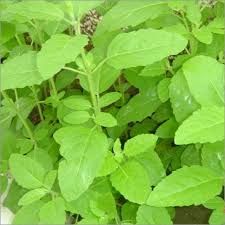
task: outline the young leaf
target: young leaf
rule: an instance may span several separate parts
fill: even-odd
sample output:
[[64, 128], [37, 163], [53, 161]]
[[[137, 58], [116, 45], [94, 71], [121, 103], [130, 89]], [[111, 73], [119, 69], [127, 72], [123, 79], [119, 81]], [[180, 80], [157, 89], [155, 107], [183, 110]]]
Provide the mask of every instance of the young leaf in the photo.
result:
[[84, 96], [76, 95], [72, 95], [74, 96], [71, 96], [67, 98], [63, 99], [63, 104], [67, 107], [74, 110], [87, 110], [91, 108], [92, 106], [91, 107], [91, 102]]
[[44, 204], [41, 208], [39, 214], [40, 220], [40, 224], [65, 224], [66, 218], [65, 205], [64, 200], [60, 197], [58, 197]]
[[143, 153], [149, 151], [153, 151], [156, 145], [157, 139], [159, 138], [155, 135], [151, 134], [143, 134], [139, 135], [130, 139], [125, 143], [124, 148], [124, 154], [129, 157], [132, 157], [137, 155], [141, 153]]
[[18, 154], [11, 154], [9, 161], [9, 164], [11, 172], [17, 183], [23, 187], [28, 189], [32, 189], [41, 187], [43, 184], [43, 180], [46, 172], [42, 166], [38, 163], [29, 157]]
[[207, 44], [211, 44], [211, 43], [213, 39], [213, 35], [208, 27], [204, 26], [200, 27], [202, 28], [194, 28], [192, 31], [195, 37], [201, 42]]
[[24, 195], [23, 195], [21, 199], [19, 200], [18, 205], [25, 206], [23, 205], [28, 205], [40, 199], [46, 194], [47, 194], [48, 190], [44, 188], [37, 188], [39, 189], [35, 189], [28, 192]]
[[40, 52], [38, 53], [37, 58], [37, 63], [38, 69], [42, 76], [46, 79], [48, 79], [52, 77], [58, 72], [65, 66], [65, 64], [69, 63], [75, 60], [75, 59], [81, 52], [81, 51], [88, 41], [86, 37], [86, 36], [83, 35], [72, 37], [68, 35], [64, 34], [58, 34], [51, 36], [51, 38], [44, 43]]
[[117, 120], [109, 113], [101, 112], [97, 114], [94, 120], [96, 124], [97, 124], [104, 127], [113, 127], [117, 125]]
[[189, 87], [191, 93], [198, 103], [199, 103], [203, 106], [213, 106], [211, 105], [223, 106], [224, 104], [224, 65], [212, 58], [207, 56], [195, 56], [183, 64], [183, 71]]
[[99, 105], [102, 109], [103, 108], [110, 105], [115, 102], [119, 100], [121, 98], [121, 94], [118, 92], [110, 92], [108, 93], [107, 93], [100, 98], [99, 101]]
[[29, 205], [21, 207], [19, 210], [16, 214], [13, 220], [12, 224], [18, 225], [25, 224], [38, 224], [39, 222], [39, 218], [38, 214], [40, 209], [43, 205], [44, 203], [41, 201], [37, 201]]
[[[60, 162], [59, 167], [58, 175], [59, 180], [59, 184], [63, 195], [67, 201], [71, 201], [76, 199], [84, 192], [85, 192], [93, 181], [104, 161], [104, 157], [106, 156], [108, 147], [108, 142], [106, 137], [103, 133], [93, 129], [82, 127], [65, 127], [65, 128], [58, 129], [54, 135], [55, 140], [61, 145], [60, 150], [61, 155], [67, 159], [68, 161], [65, 160]], [[69, 179], [67, 178], [73, 176], [73, 179]], [[73, 150], [76, 149], [76, 151]]]
[[62, 10], [54, 4], [53, 3], [41, 0], [37, 2], [32, 0], [30, 1], [23, 1], [11, 4], [9, 6], [7, 9], [5, 9], [1, 15], [0, 20], [9, 21], [15, 21], [23, 23], [29, 21], [33, 19], [39, 20], [58, 21], [62, 20], [64, 18], [64, 14]]
[[169, 99], [169, 90], [168, 88], [170, 84], [171, 79], [169, 78], [164, 78], [164, 79], [160, 81], [157, 87], [157, 91], [159, 98], [161, 101], [162, 102], [164, 103], [165, 102]]
[[215, 107], [203, 107], [202, 109], [198, 110], [195, 112], [187, 119], [181, 124], [175, 134], [175, 143], [178, 145], [184, 144], [199, 143], [204, 143], [209, 142], [211, 143], [223, 140], [224, 138], [224, 109], [223, 107], [219, 107], [213, 106]]
[[87, 122], [90, 118], [91, 117], [89, 113], [86, 111], [77, 111], [70, 113], [66, 115], [63, 119], [66, 123], [77, 125], [75, 124], [81, 124]]
[[225, 223], [224, 210], [225, 209], [215, 209], [210, 216], [209, 220], [209, 224], [212, 225], [216, 225], [214, 224], [221, 225]]
[[[145, 30], [133, 31], [134, 32], [120, 34], [113, 40], [109, 46], [107, 54], [107, 63], [114, 67], [118, 69], [122, 69], [132, 67], [149, 65], [156, 62], [161, 60], [167, 56], [177, 54], [185, 48], [187, 44], [187, 40], [178, 34], [166, 32], [161, 30], [155, 30], [150, 28]], [[172, 44], [176, 42], [176, 45]]]
[[175, 171], [170, 175], [163, 179], [155, 188], [151, 193], [146, 203], [151, 206], [161, 207], [176, 206], [188, 206], [193, 204], [198, 205], [203, 203], [212, 198], [220, 193], [222, 188], [223, 178], [218, 176], [212, 171], [210, 169], [199, 166], [193, 166], [189, 167], [184, 167]]
[[173, 222], [172, 222], [169, 214], [166, 208], [157, 207], [153, 207], [145, 205], [141, 205], [138, 209], [137, 214], [136, 221], [137, 219], [137, 224], [148, 224], [152, 225], [163, 224], [173, 224]]
[[205, 204], [204, 202], [203, 206], [209, 209], [223, 209], [225, 206], [225, 204], [224, 199], [223, 199], [220, 197], [216, 196], [215, 198], [208, 200]]
[[198, 104], [192, 96], [189, 89], [188, 85], [183, 73], [182, 74], [182, 70], [179, 70], [173, 77], [171, 80], [171, 83], [169, 87], [169, 94], [171, 103], [173, 110], [174, 115], [176, 119], [179, 123], [186, 119], [189, 116], [196, 110], [200, 107], [199, 106]]
[[141, 72], [139, 75], [140, 76], [147, 76], [152, 77], [159, 76], [165, 73], [166, 71], [165, 63], [164, 61], [160, 61], [158, 62], [157, 62], [145, 67]]
[[31, 51], [20, 56], [17, 56], [11, 59], [6, 61], [1, 67], [1, 90], [3, 91], [9, 89], [19, 88], [23, 88], [27, 86], [31, 86], [35, 84], [40, 84], [44, 79], [39, 72], [36, 66], [36, 52]]
[[150, 183], [147, 172], [145, 170], [137, 161], [133, 160], [127, 162], [117, 169], [110, 177], [112, 184], [114, 187], [116, 189], [127, 199], [132, 202], [136, 203], [141, 204], [145, 203], [148, 197], [150, 192], [151, 192]]

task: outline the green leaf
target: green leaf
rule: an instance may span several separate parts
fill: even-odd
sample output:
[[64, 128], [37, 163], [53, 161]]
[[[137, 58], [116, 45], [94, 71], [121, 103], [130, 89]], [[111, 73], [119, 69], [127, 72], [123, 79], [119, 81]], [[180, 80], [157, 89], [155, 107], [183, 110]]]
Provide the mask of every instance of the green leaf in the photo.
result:
[[41, 199], [43, 196], [47, 194], [48, 190], [47, 190], [44, 188], [37, 188], [39, 189], [35, 189], [28, 192], [24, 195], [20, 199], [18, 203], [18, 205], [25, 206], [23, 205], [28, 205], [36, 201]]
[[62, 71], [58, 74], [56, 78], [55, 83], [57, 90], [61, 90], [65, 88], [70, 85], [72, 84], [75, 79], [77, 75], [78, 74], [73, 73], [75, 72], [69, 71], [64, 70]]
[[224, 171], [225, 167], [224, 162], [224, 141], [220, 141], [222, 142], [218, 142], [211, 144], [204, 144], [204, 145], [201, 151], [202, 163], [203, 166], [211, 169], [219, 175], [224, 176]]
[[[183, 152], [181, 156], [181, 164], [182, 166], [187, 165], [185, 166], [200, 165], [201, 163], [201, 154], [199, 149], [198, 149], [193, 145], [189, 145]], [[205, 166], [204, 164], [203, 166]]]
[[48, 172], [44, 179], [44, 185], [48, 187], [50, 190], [54, 184], [55, 181], [57, 176], [57, 172], [56, 170], [52, 170]]
[[120, 99], [122, 95], [118, 92], [111, 92], [107, 93], [101, 97], [100, 96], [99, 103], [99, 107], [102, 108], [103, 108], [112, 104]]
[[189, 116], [196, 110], [200, 107], [191, 94], [186, 80], [182, 72], [182, 70], [179, 70], [173, 77], [171, 80], [171, 83], [169, 87], [169, 93], [172, 109], [173, 107], [173, 112], [176, 119], [179, 123], [186, 119]]
[[121, 209], [121, 214], [123, 222], [126, 223], [128, 221], [133, 224], [136, 224], [136, 215], [138, 208], [138, 204], [135, 204], [130, 202], [126, 202], [125, 205], [124, 203]]
[[65, 65], [66, 64], [71, 62], [75, 60], [76, 58], [81, 52], [84, 47], [88, 42], [87, 37], [83, 35], [79, 35], [74, 37], [64, 34], [58, 34], [51, 36], [51, 38], [44, 43], [41, 50], [37, 55], [37, 64], [39, 72], [40, 72], [45, 79], [48, 79], [52, 77], [62, 69]]
[[184, 63], [183, 67], [183, 71], [189, 87], [190, 91], [195, 99], [199, 103], [203, 106], [209, 106], [213, 105], [222, 106], [224, 105], [224, 65], [212, 58], [207, 56], [196, 56]]
[[209, 219], [209, 224], [212, 225], [223, 225], [225, 223], [224, 210], [225, 209], [217, 209], [213, 211]]
[[[161, 60], [166, 57], [177, 54], [185, 48], [187, 44], [187, 40], [178, 34], [166, 32], [161, 30], [155, 30], [150, 28], [145, 30], [133, 31], [134, 32], [120, 34], [113, 40], [109, 46], [107, 54], [107, 63], [116, 68], [121, 69], [138, 66], [146, 66]], [[176, 45], [172, 44], [176, 42]]]
[[132, 157], [145, 152], [149, 151], [153, 151], [156, 145], [157, 139], [159, 138], [155, 135], [151, 134], [143, 134], [136, 136], [130, 139], [125, 143], [124, 148], [124, 154], [129, 157]]
[[54, 4], [49, 2], [40, 0], [41, 1], [34, 1], [30, 0], [32, 1], [24, 1], [16, 3], [10, 4], [8, 8], [4, 10], [2, 14], [1, 15], [0, 20], [9, 21], [14, 21], [23, 23], [29, 21], [33, 19], [38, 20], [59, 21], [63, 19], [64, 18], [64, 14], [57, 5]]
[[169, 78], [164, 78], [164, 79], [160, 81], [157, 87], [157, 91], [159, 98], [161, 101], [162, 102], [164, 103], [165, 102], [169, 99], [169, 88], [168, 88], [170, 84], [171, 79]]
[[43, 184], [43, 180], [46, 172], [42, 166], [38, 163], [29, 157], [18, 154], [11, 154], [9, 161], [9, 164], [11, 172], [17, 183], [23, 187], [28, 189], [32, 189], [41, 187]]
[[137, 1], [137, 0], [133, 1], [131, 5], [129, 0], [122, 0], [124, 1], [119, 1], [115, 6], [104, 15], [103, 19], [99, 25], [96, 32], [98, 36], [103, 34], [104, 32], [108, 31], [112, 31], [125, 27], [131, 26], [135, 26], [145, 21], [150, 18], [154, 19], [155, 18], [167, 10], [167, 7], [164, 1], [151, 1], [141, 0]]
[[16, 29], [15, 25], [5, 22], [1, 22], [0, 24], [1, 28], [1, 32], [0, 37], [1, 38], [0, 43], [1, 45], [8, 41], [12, 38], [13, 38], [16, 33]]
[[104, 127], [113, 127], [117, 125], [117, 120], [109, 113], [103, 112], [99, 112], [96, 116], [94, 120], [96, 124], [97, 124]]
[[195, 112], [187, 119], [181, 124], [175, 134], [175, 142], [177, 145], [195, 143], [204, 143], [209, 142], [211, 143], [223, 140], [224, 138], [224, 109], [223, 107], [219, 107], [213, 106], [215, 107], [203, 107], [202, 109], [198, 110]]
[[223, 199], [220, 197], [216, 196], [215, 198], [208, 200], [205, 204], [204, 202], [203, 206], [209, 209], [223, 209], [225, 206], [225, 204], [224, 199]]
[[189, 0], [191, 1], [187, 1], [185, 2], [186, 10], [186, 15], [189, 20], [194, 24], [198, 26], [201, 24], [201, 17], [202, 17], [201, 15], [200, 4], [196, 3], [198, 2], [194, 0]]
[[147, 76], [152, 77], [159, 76], [165, 73], [166, 71], [166, 67], [164, 61], [158, 61], [160, 62], [156, 62], [150, 65], [145, 67], [141, 72], [139, 75], [140, 76]]
[[150, 224], [154, 225], [163, 224], [173, 224], [173, 222], [172, 222], [169, 214], [166, 208], [154, 207], [149, 206], [145, 205], [141, 205], [138, 209], [137, 214], [136, 221], [137, 219], [137, 224]]
[[106, 176], [110, 174], [115, 171], [118, 167], [118, 164], [114, 158], [114, 156], [112, 152], [110, 151], [109, 150], [103, 164], [98, 173], [98, 176]]
[[84, 96], [78, 95], [75, 95], [68, 97], [64, 99], [63, 100], [63, 104], [67, 107], [74, 110], [87, 110], [91, 108], [92, 106], [91, 107], [91, 102]]
[[178, 127], [178, 123], [177, 122], [174, 118], [173, 116], [172, 118], [171, 118], [159, 126], [156, 131], [156, 135], [161, 138], [174, 138], [174, 135]]
[[[77, 199], [81, 194], [87, 190], [103, 164], [105, 156], [106, 156], [108, 147], [108, 142], [106, 137], [103, 133], [93, 129], [82, 127], [67, 127], [59, 129], [55, 132], [54, 137], [57, 142], [61, 145], [60, 150], [61, 155], [69, 161], [64, 160], [59, 163], [59, 169], [58, 174], [59, 184], [63, 195], [67, 201], [71, 201]], [[68, 179], [68, 177], [73, 177], [73, 179]], [[76, 149], [76, 151], [73, 150]]]
[[201, 42], [207, 44], [211, 44], [212, 40], [213, 40], [213, 36], [211, 32], [208, 27], [204, 26], [200, 27], [202, 28], [194, 28], [192, 31], [194, 36]]
[[222, 17], [216, 17], [213, 21], [209, 23], [207, 27], [208, 27], [211, 32], [218, 34], [224, 34], [224, 18]]
[[153, 89], [152, 89], [136, 95], [125, 105], [121, 107], [117, 114], [117, 120], [119, 125], [122, 125], [127, 124], [131, 122], [141, 121], [152, 114], [158, 108], [161, 103], [161, 102], [158, 98], [155, 88]]
[[150, 195], [146, 203], [151, 206], [161, 207], [176, 206], [188, 206], [193, 204], [195, 205], [199, 205], [203, 203], [212, 198], [220, 193], [222, 188], [223, 178], [218, 176], [212, 171], [210, 169], [199, 166], [193, 166], [189, 167], [184, 167], [175, 171], [170, 175], [165, 178], [158, 184]]
[[1, 67], [1, 90], [3, 91], [9, 89], [19, 88], [23, 88], [27, 86], [31, 86], [35, 84], [40, 84], [44, 79], [38, 71], [37, 67], [36, 66], [36, 52], [31, 51], [20, 56], [17, 56], [11, 59], [6, 61]]
[[163, 165], [161, 160], [158, 155], [155, 151], [148, 151], [148, 152], [141, 154], [137, 155], [135, 158], [145, 169], [148, 174], [151, 185], [154, 186], [160, 182], [166, 175], [166, 173]]
[[16, 144], [17, 148], [18, 148], [20, 149], [20, 153], [23, 154], [25, 154], [32, 150], [34, 142], [33, 144], [32, 140], [23, 138], [24, 139], [17, 139], [17, 143]]
[[61, 197], [58, 197], [44, 204], [41, 208], [39, 214], [40, 220], [40, 224], [65, 224], [66, 219], [66, 215], [64, 201]]
[[40, 209], [43, 205], [44, 203], [40, 201], [38, 201], [29, 205], [22, 207], [16, 214], [13, 220], [12, 224], [16, 224], [20, 225], [22, 224], [26, 225], [33, 224], [38, 224], [39, 222], [39, 218], [38, 214]]
[[111, 173], [110, 179], [114, 188], [120, 192], [125, 198], [132, 202], [136, 203], [141, 204], [145, 203], [151, 191], [149, 178], [147, 173], [144, 168], [141, 164], [134, 160], [131, 160], [122, 165], [112, 174]]
[[75, 124], [81, 124], [86, 122], [91, 118], [90, 114], [86, 111], [76, 111], [71, 113], [70, 113], [66, 115], [63, 119], [66, 123], [77, 125]]
[[1, 188], [0, 186], [0, 192], [1, 196], [6, 190], [8, 185], [8, 178], [6, 176], [2, 175], [0, 177]]

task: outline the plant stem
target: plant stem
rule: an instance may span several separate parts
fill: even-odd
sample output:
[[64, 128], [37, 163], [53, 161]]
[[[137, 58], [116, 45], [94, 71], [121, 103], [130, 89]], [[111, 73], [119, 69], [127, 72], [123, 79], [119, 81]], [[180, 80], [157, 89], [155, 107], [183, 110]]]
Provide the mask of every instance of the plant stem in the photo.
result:
[[32, 86], [31, 89], [33, 93], [35, 100], [37, 106], [41, 121], [44, 121], [44, 119], [41, 107], [39, 101], [36, 91], [34, 86]]
[[49, 80], [52, 87], [53, 93], [56, 97], [58, 95], [57, 91], [54, 80], [55, 79], [51, 78]]
[[19, 107], [18, 100], [18, 93], [15, 87], [14, 91], [15, 97], [16, 107], [18, 108]]
[[23, 124], [30, 138], [33, 142], [35, 145], [36, 146], [37, 144], [35, 140], [34, 136], [31, 129], [30, 128], [28, 124], [21, 114], [19, 110], [17, 108], [14, 102], [11, 101], [11, 100], [6, 93], [7, 92], [2, 91], [2, 94], [5, 99], [10, 103], [15, 110], [17, 114], [17, 115]]
[[22, 43], [18, 35], [16, 33], [15, 37], [19, 45], [22, 46]]
[[88, 76], [88, 74], [82, 71], [78, 70], [68, 67], [63, 67], [63, 69], [77, 73], [82, 74], [80, 75]]

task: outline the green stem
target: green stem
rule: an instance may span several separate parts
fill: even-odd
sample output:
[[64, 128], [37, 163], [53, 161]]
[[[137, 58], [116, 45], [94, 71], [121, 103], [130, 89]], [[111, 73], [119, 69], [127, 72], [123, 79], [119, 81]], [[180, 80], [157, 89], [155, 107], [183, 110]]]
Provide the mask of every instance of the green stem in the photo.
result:
[[35, 102], [37, 106], [41, 121], [44, 121], [44, 119], [41, 107], [39, 101], [36, 91], [34, 86], [32, 86], [31, 89], [33, 93], [35, 100]]
[[18, 100], [18, 93], [15, 87], [14, 91], [15, 97], [16, 107], [18, 108], [19, 107]]
[[74, 69], [69, 67], [63, 67], [63, 69], [77, 73], [82, 74], [80, 75], [88, 76], [88, 74], [79, 70]]
[[15, 37], [19, 45], [22, 46], [23, 45], [18, 35], [16, 33]]
[[49, 79], [52, 89], [53, 93], [56, 97], [58, 95], [57, 91], [54, 80], [55, 79], [51, 78]]
[[36, 142], [33, 134], [31, 129], [30, 128], [28, 124], [19, 111], [16, 106], [14, 102], [11, 101], [11, 100], [6, 93], [7, 92], [2, 91], [2, 94], [5, 99], [10, 103], [15, 110], [17, 114], [17, 115], [21, 121], [25, 128], [30, 138], [33, 142], [35, 145], [36, 147]]

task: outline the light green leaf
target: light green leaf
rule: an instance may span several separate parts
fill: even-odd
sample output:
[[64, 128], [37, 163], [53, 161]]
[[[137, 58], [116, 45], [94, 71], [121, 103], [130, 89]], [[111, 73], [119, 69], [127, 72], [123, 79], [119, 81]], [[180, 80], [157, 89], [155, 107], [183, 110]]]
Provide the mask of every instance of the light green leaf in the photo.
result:
[[148, 174], [151, 185], [152, 186], [154, 186], [166, 176], [166, 173], [163, 165], [161, 160], [158, 155], [155, 151], [148, 151], [148, 152], [141, 154], [137, 155], [135, 158], [145, 169]]
[[[77, 199], [81, 194], [85, 192], [93, 181], [99, 170], [103, 164], [105, 156], [106, 156], [108, 147], [108, 142], [106, 137], [103, 133], [93, 129], [83, 127], [79, 127], [68, 127], [62, 128], [55, 132], [54, 137], [57, 142], [61, 145], [60, 150], [61, 155], [68, 160], [61, 161], [59, 165], [59, 178], [59, 184], [63, 195], [67, 201], [71, 201]], [[73, 179], [68, 179], [68, 177], [73, 177]], [[76, 151], [73, 150], [76, 149]]]
[[103, 108], [112, 104], [117, 101], [121, 98], [121, 94], [118, 92], [111, 92], [107, 93], [101, 97], [100, 96], [99, 103], [99, 107]]
[[200, 5], [196, 0], [188, 0], [190, 1], [185, 1], [186, 11], [186, 15], [189, 20], [194, 24], [198, 26], [201, 24], [201, 16], [202, 18], [201, 14]]
[[68, 97], [64, 99], [63, 100], [63, 104], [67, 107], [74, 110], [87, 110], [91, 108], [92, 106], [91, 107], [91, 103], [87, 98], [87, 97], [79, 95], [74, 95], [69, 97]]
[[[160, 30], [156, 30], [149, 28], [149, 29], [130, 32], [131, 33], [122, 33], [115, 37], [109, 46], [107, 54], [107, 63], [116, 68], [121, 69], [138, 66], [146, 66], [161, 60], [166, 57], [177, 54], [185, 48], [187, 44], [187, 40], [178, 34], [168, 32]], [[176, 42], [176, 45], [172, 44]]]
[[24, 195], [20, 199], [18, 203], [18, 205], [24, 206], [22, 205], [28, 205], [40, 199], [46, 194], [47, 194], [48, 190], [44, 188], [37, 188], [39, 189], [35, 189], [28, 192]]
[[34, 1], [30, 0], [32, 1], [24, 1], [16, 3], [10, 4], [8, 8], [5, 9], [1, 15], [0, 20], [9, 21], [14, 21], [23, 23], [29, 21], [33, 19], [39, 20], [58, 21], [62, 20], [64, 18], [64, 14], [62, 10], [54, 4], [49, 2], [40, 0], [41, 1]]
[[164, 103], [165, 102], [169, 99], [169, 88], [168, 88], [170, 84], [171, 79], [169, 78], [164, 78], [164, 79], [160, 81], [157, 87], [157, 91], [159, 98], [161, 101], [162, 102]]
[[87, 37], [83, 35], [79, 35], [74, 37], [64, 34], [57, 34], [52, 36], [51, 37], [51, 38], [44, 43], [40, 52], [38, 53], [37, 58], [37, 64], [39, 72], [40, 72], [45, 79], [48, 79], [52, 77], [58, 72], [65, 66], [65, 64], [69, 63], [75, 60], [77, 56], [81, 53], [82, 48], [88, 43]]
[[209, 219], [209, 224], [212, 225], [223, 225], [225, 222], [224, 209], [217, 209], [213, 211]]
[[69, 71], [64, 70], [62, 71], [58, 74], [56, 78], [55, 83], [57, 90], [61, 90], [65, 88], [66, 87], [71, 85], [75, 79], [77, 75], [78, 74], [73, 73], [75, 72]]
[[223, 140], [224, 138], [224, 109], [223, 107], [219, 107], [213, 106], [215, 107], [203, 107], [202, 109], [198, 110], [195, 112], [187, 119], [181, 124], [175, 134], [175, 142], [177, 145], [195, 143], [204, 143], [209, 142], [211, 143]]
[[176, 206], [180, 206], [199, 205], [203, 203], [217, 195], [221, 192], [223, 182], [223, 178], [218, 176], [212, 171], [210, 169], [199, 166], [192, 166], [190, 167], [184, 167], [175, 171], [170, 175], [165, 178], [158, 184], [150, 195], [148, 199], [147, 204], [151, 206], [161, 207]]
[[219, 175], [224, 176], [224, 171], [225, 167], [224, 162], [224, 141], [220, 141], [222, 142], [218, 142], [211, 144], [204, 144], [204, 145], [201, 151], [202, 163], [202, 165], [209, 168], [213, 170]]
[[119, 1], [113, 8], [106, 13], [98, 27], [96, 32], [98, 36], [103, 34], [104, 32], [109, 31], [113, 31], [124, 27], [131, 26], [135, 26], [145, 21], [150, 18], [154, 19], [155, 18], [167, 10], [167, 7], [164, 1], [158, 0], [157, 1], [139, 0], [132, 1], [131, 5], [129, 0], [122, 0], [124, 1]]
[[215, 198], [208, 200], [205, 204], [204, 202], [203, 206], [209, 209], [223, 209], [225, 206], [225, 204], [224, 199], [223, 199], [220, 197], [216, 196]]
[[29, 157], [18, 154], [13, 154], [10, 156], [9, 163], [10, 169], [13, 176], [17, 183], [21, 186], [28, 189], [32, 189], [41, 187], [43, 184], [43, 180], [46, 172], [42, 166], [38, 163]]
[[164, 61], [158, 61], [160, 62], [156, 62], [150, 65], [145, 67], [141, 72], [139, 75], [140, 76], [148, 76], [152, 77], [159, 76], [165, 73], [166, 71], [166, 67]]
[[174, 138], [174, 135], [178, 127], [178, 123], [177, 122], [174, 118], [173, 116], [172, 118], [171, 118], [159, 126], [156, 131], [156, 135], [161, 138]]
[[36, 66], [36, 52], [29, 52], [19, 56], [17, 56], [11, 59], [6, 61], [1, 67], [1, 90], [3, 91], [9, 89], [19, 88], [23, 88], [27, 86], [31, 86], [35, 84], [40, 84], [44, 79], [38, 71], [37, 67]]
[[194, 36], [201, 42], [207, 44], [211, 44], [212, 40], [213, 40], [213, 36], [209, 28], [205, 26], [200, 27], [202, 28], [194, 28], [192, 31]]
[[112, 152], [110, 151], [108, 151], [107, 156], [106, 156], [103, 164], [98, 173], [99, 178], [101, 176], [106, 176], [110, 174], [115, 171], [118, 167], [118, 164], [114, 158], [114, 156]]
[[116, 189], [127, 199], [132, 202], [136, 203], [141, 204], [145, 203], [151, 191], [149, 178], [147, 173], [144, 168], [141, 164], [134, 160], [131, 160], [122, 165], [112, 174], [110, 178], [113, 186]]
[[117, 121], [110, 113], [100, 112], [96, 115], [96, 116], [94, 120], [96, 124], [97, 124], [104, 127], [113, 127], [117, 125]]
[[224, 18], [222, 17], [216, 17], [213, 21], [209, 23], [207, 27], [209, 28], [211, 32], [218, 34], [224, 34]]
[[40, 224], [65, 224], [66, 219], [66, 215], [64, 201], [61, 197], [58, 197], [44, 204], [41, 208], [39, 214], [40, 220]]
[[66, 115], [63, 119], [66, 123], [77, 125], [75, 124], [81, 124], [87, 122], [90, 118], [91, 117], [89, 113], [86, 111], [77, 111], [70, 113]]
[[224, 106], [224, 65], [212, 58], [207, 56], [195, 56], [183, 64], [183, 71], [189, 87], [190, 91], [195, 99], [199, 103], [203, 106], [209, 106], [213, 105]]
[[169, 214], [166, 208], [157, 207], [153, 207], [145, 205], [141, 205], [138, 210], [136, 220], [137, 220], [137, 224], [147, 224], [151, 225], [166, 224], [173, 224], [173, 222], [172, 222]]
[[54, 184], [55, 181], [57, 176], [57, 172], [56, 170], [52, 170], [48, 172], [44, 179], [44, 185], [48, 187], [50, 190]]
[[32, 150], [34, 143], [33, 144], [32, 140], [23, 138], [21, 139], [17, 139], [16, 146], [18, 148], [19, 148], [21, 154], [25, 154]]
[[186, 119], [189, 116], [196, 110], [200, 107], [199, 106], [198, 104], [192, 96], [189, 89], [187, 82], [182, 72], [182, 70], [179, 70], [173, 77], [171, 80], [171, 83], [169, 87], [169, 93], [172, 109], [173, 107], [173, 112], [176, 119], [179, 123]]
[[153, 151], [156, 145], [157, 139], [159, 138], [155, 135], [151, 134], [140, 134], [142, 135], [138, 135], [130, 139], [125, 143], [124, 148], [124, 153], [126, 156], [131, 157], [135, 156], [141, 153], [143, 153], [149, 151]]
[[120, 108], [120, 109], [117, 114], [117, 120], [119, 125], [129, 124], [127, 123], [132, 122], [141, 121], [152, 114], [158, 108], [161, 103], [157, 95], [156, 90], [154, 87], [153, 89], [146, 91], [142, 93], [138, 94], [132, 98], [131, 99], [127, 104]]
[[38, 201], [26, 206], [24, 206], [20, 209], [19, 210], [16, 214], [13, 220], [12, 224], [21, 225], [21, 224], [25, 225], [34, 224], [38, 224], [39, 222], [39, 218], [38, 214], [40, 209], [43, 205], [44, 203], [40, 201]]
[[1, 26], [0, 43], [1, 45], [8, 41], [12, 38], [13, 38], [16, 33], [16, 29], [15, 25], [5, 22], [1, 22], [0, 25]]

